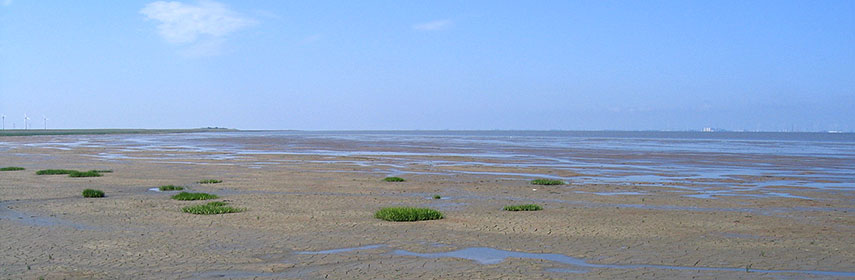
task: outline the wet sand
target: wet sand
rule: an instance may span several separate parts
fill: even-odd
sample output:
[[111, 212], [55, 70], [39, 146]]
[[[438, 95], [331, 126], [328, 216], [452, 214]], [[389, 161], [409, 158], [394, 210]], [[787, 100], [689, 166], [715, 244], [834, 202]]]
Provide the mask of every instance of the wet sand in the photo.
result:
[[[269, 153], [229, 155], [216, 151], [132, 151], [120, 156], [104, 156], [116, 151], [93, 145], [64, 149], [23, 144], [49, 142], [52, 138], [39, 136], [4, 139], [20, 145], [0, 152], [0, 165], [26, 167], [26, 171], [0, 172], [0, 279], [207, 279], [214, 278], [255, 279], [411, 279], [471, 279], [662, 279], [838, 279], [855, 278], [855, 192], [847, 189], [835, 190], [783, 185], [751, 187], [738, 196], [689, 197], [698, 193], [658, 183], [623, 181], [586, 182], [583, 177], [592, 177], [586, 168], [571, 169], [532, 165], [516, 167], [490, 165], [491, 159], [453, 155], [382, 156]], [[181, 207], [200, 203], [170, 200], [171, 193], [148, 190], [166, 184], [188, 186], [191, 191], [215, 193], [235, 207], [248, 208], [242, 213], [204, 216], [181, 213]], [[372, 217], [377, 208], [400, 205], [437, 208], [447, 216], [441, 220], [406, 223], [385, 222]], [[115, 170], [95, 179], [34, 175], [36, 170], [50, 168]], [[514, 174], [551, 174], [569, 180], [569, 186], [532, 186], [528, 177]], [[503, 205], [538, 202], [545, 210], [534, 212], [505, 212]], [[375, 167], [390, 165], [408, 182], [392, 183], [380, 181], [386, 174]], [[79, 195], [84, 188], [102, 189], [106, 198], [84, 199]], [[776, 179], [759, 177], [733, 177], [719, 184]], [[201, 185], [194, 182], [212, 177], [225, 182]], [[400, 164], [419, 156], [423, 164]], [[485, 162], [481, 165], [455, 165], [454, 162]], [[786, 196], [767, 195], [786, 190]], [[626, 154], [627, 161], [640, 156]], [[703, 179], [688, 184], [706, 184]], [[445, 199], [430, 199], [435, 193]]]

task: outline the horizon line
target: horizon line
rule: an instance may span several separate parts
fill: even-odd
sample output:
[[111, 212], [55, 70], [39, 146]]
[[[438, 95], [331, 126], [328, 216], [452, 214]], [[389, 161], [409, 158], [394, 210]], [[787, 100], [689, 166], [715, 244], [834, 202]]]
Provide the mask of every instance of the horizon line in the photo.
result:
[[677, 130], [659, 130], [655, 129], [637, 130], [609, 129], [249, 129], [218, 127], [198, 127], [196, 128], [51, 128], [47, 129], [39, 128], [22, 129], [20, 128], [0, 130], [0, 135], [8, 133], [21, 133], [28, 132], [36, 134], [41, 134], [38, 132], [82, 132], [86, 131], [103, 132], [115, 131], [116, 132], [132, 132], [136, 131], [143, 132], [171, 131], [176, 132], [203, 132], [208, 131], [212, 132], [219, 131], [248, 132], [278, 131], [331, 132], [405, 132], [410, 131], [433, 132], [441, 132], [445, 131], [452, 132], [521, 132], [525, 131], [532, 132], [676, 132], [731, 133], [815, 133], [844, 134], [855, 133], [855, 131], [822, 130], [814, 131], [802, 131], [780, 130], [776, 131], [768, 130], [737, 130], [719, 129], [709, 130], [699, 129]]

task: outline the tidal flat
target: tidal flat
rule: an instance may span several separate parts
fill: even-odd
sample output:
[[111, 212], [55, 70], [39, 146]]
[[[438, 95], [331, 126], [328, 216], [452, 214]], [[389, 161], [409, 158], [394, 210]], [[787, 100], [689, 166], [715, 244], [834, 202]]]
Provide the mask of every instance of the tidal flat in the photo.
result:
[[[206, 132], [173, 134], [49, 135], [0, 137], [0, 166], [22, 166], [26, 171], [0, 172], [0, 279], [208, 279], [212, 278], [285, 279], [458, 279], [481, 278], [538, 279], [682, 279], [693, 278], [746, 279], [855, 279], [855, 139], [850, 135], [669, 135], [520, 132]], [[218, 195], [217, 201], [244, 210], [236, 213], [204, 215], [185, 214], [181, 209], [203, 202], [170, 200], [174, 192], [149, 191], [152, 187], [177, 184], [195, 192]], [[374, 218], [375, 212], [385, 207], [417, 207], [441, 210], [444, 219], [410, 222], [392, 222]], [[114, 170], [106, 177], [36, 176], [36, 170], [51, 169]], [[504, 212], [503, 206], [540, 204], [542, 211]], [[103, 190], [108, 196], [92, 200], [80, 196], [83, 189]], [[561, 180], [564, 185], [531, 185], [534, 179]], [[383, 177], [406, 177], [403, 183], [383, 183]], [[217, 184], [198, 184], [209, 177], [223, 180]]]

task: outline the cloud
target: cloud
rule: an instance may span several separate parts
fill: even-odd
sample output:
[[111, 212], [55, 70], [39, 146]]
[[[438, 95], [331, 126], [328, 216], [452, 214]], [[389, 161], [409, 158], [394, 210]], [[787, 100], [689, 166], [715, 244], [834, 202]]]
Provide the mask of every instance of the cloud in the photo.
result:
[[12, 4], [13, 0], [3, 0], [2, 2], [2, 6], [10, 6]]
[[443, 19], [413, 25], [413, 29], [423, 31], [433, 31], [447, 29], [453, 25], [453, 21], [448, 19]]
[[166, 41], [176, 44], [187, 44], [196, 42], [200, 40], [212, 40], [203, 43], [209, 45], [213, 42], [220, 42], [222, 38], [234, 32], [257, 23], [254, 19], [245, 17], [231, 10], [226, 6], [218, 2], [202, 0], [195, 4], [187, 4], [179, 2], [171, 2], [159, 1], [150, 3], [140, 10], [141, 14], [145, 15], [147, 19], [159, 22], [157, 26], [158, 32]]

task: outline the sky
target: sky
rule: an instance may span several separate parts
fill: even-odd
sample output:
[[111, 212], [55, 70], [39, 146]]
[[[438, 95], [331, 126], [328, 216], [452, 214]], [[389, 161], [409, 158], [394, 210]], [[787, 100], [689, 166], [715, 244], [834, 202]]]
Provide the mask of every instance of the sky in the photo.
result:
[[331, 1], [60, 1], [0, 0], [0, 109], [6, 128], [23, 128], [26, 114], [31, 128], [157, 128], [225, 127], [243, 129], [353, 130], [418, 129], [490, 130], [495, 129], [552, 130], [700, 130], [706, 127], [734, 130], [791, 131], [855, 130], [855, 1]]

